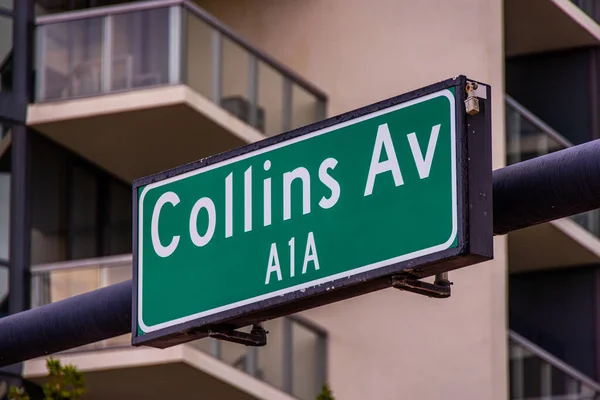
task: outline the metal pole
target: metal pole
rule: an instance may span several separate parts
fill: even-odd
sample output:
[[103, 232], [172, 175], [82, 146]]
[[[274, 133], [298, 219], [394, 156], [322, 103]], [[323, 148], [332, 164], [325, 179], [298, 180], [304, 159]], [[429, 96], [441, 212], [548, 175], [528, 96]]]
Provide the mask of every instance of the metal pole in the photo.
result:
[[494, 234], [500, 235], [519, 229], [600, 208], [600, 139], [592, 141], [493, 171]]
[[26, 126], [22, 125], [15, 125], [12, 130], [11, 190], [10, 199], [10, 245], [9, 268], [9, 298], [8, 302], [9, 314], [21, 312], [30, 308], [30, 288], [31, 284], [30, 269], [31, 222], [30, 191], [30, 135]]
[[3, 366], [73, 348], [118, 336], [130, 332], [131, 328], [131, 310], [132, 291], [131, 280], [100, 289], [40, 307], [15, 314], [0, 319], [0, 366]]
[[[511, 231], [594, 209], [600, 208], [600, 139], [494, 171], [494, 234], [505, 234]], [[131, 331], [132, 291], [131, 280], [0, 319], [0, 367], [114, 337]]]

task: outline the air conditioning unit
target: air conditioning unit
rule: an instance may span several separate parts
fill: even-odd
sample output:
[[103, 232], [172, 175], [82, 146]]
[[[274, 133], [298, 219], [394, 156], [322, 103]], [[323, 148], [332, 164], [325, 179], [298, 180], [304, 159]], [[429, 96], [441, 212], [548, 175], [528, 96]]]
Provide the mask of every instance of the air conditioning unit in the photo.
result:
[[[230, 97], [224, 97], [221, 101], [221, 106], [229, 112], [250, 125], [249, 115], [250, 111], [250, 104], [248, 100], [240, 96], [234, 96]], [[260, 132], [265, 133], [265, 113], [263, 108], [257, 106], [257, 116], [256, 121], [255, 128], [259, 130]]]

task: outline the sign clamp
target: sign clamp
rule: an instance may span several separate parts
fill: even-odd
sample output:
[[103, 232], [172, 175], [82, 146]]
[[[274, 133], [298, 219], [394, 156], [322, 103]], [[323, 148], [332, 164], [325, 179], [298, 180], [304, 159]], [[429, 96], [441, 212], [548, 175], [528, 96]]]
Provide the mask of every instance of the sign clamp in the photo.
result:
[[392, 277], [392, 287], [397, 289], [422, 295], [433, 298], [449, 298], [451, 295], [451, 289], [450, 287], [453, 283], [448, 280], [448, 273], [437, 274], [434, 283], [423, 282], [408, 275], [396, 275]]
[[250, 333], [235, 330], [229, 327], [219, 326], [214, 329], [208, 331], [208, 336], [216, 339], [223, 340], [248, 346], [261, 347], [267, 345], [267, 337], [268, 331], [265, 330], [261, 323], [252, 324], [252, 328]]

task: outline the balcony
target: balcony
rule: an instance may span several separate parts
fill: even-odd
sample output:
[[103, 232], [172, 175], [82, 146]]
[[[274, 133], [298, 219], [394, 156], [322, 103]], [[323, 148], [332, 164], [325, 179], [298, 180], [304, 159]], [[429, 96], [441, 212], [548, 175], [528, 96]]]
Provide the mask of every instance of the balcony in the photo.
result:
[[600, 22], [600, 4], [595, 0], [570, 0], [589, 16], [597, 22]]
[[573, 48], [600, 45], [600, 26], [597, 21], [598, 7], [595, 0], [506, 0], [504, 4], [505, 34], [505, 52], [507, 57], [544, 52], [556, 51]]
[[[508, 235], [509, 251], [509, 266], [512, 273], [538, 269], [582, 265], [600, 262], [600, 210], [593, 210], [568, 218], [519, 230]], [[573, 146], [570, 142], [509, 96], [506, 94], [506, 112], [507, 164], [511, 164], [547, 154]]]
[[[281, 399], [291, 398], [284, 393], [303, 400], [314, 400], [325, 380], [326, 372], [326, 332], [297, 315], [265, 322], [265, 328], [269, 333], [267, 347], [253, 348], [209, 338], [202, 339], [166, 350], [139, 348], [132, 348], [130, 334], [80, 347], [60, 354], [61, 358], [79, 363], [85, 372], [86, 365], [95, 365], [94, 369], [87, 372], [90, 390], [98, 398], [120, 398], [126, 389], [120, 389], [103, 384], [103, 374], [107, 374], [109, 369], [119, 370], [119, 374], [132, 375], [130, 392], [139, 384], [139, 391], [135, 390], [136, 398], [147, 398], [140, 393], [153, 393], [148, 398], [169, 398], [172, 394], [159, 395], [162, 389], [151, 384], [154, 372], [146, 364], [150, 359], [154, 369], [159, 368], [163, 380], [169, 380], [168, 387], [179, 387], [187, 384], [178, 377], [178, 371], [185, 367], [187, 376], [193, 377], [192, 383], [199, 381], [207, 383], [201, 390], [214, 393], [211, 398], [251, 399], [268, 397], [255, 396], [250, 388], [230, 397], [231, 388], [223, 388], [223, 382], [232, 379], [239, 386], [241, 380], [231, 378], [242, 371], [245, 380], [258, 381], [276, 394], [281, 392]], [[131, 255], [126, 255], [32, 266], [32, 305], [36, 307], [126, 280], [131, 279]], [[105, 354], [118, 354], [103, 368], [97, 368]], [[172, 356], [175, 349], [183, 353], [181, 359]], [[28, 363], [41, 364], [41, 360], [36, 360]], [[30, 377], [35, 379], [36, 373], [30, 372]], [[29, 371], [35, 371], [35, 367], [30, 366]], [[130, 363], [137, 359], [138, 363]]]
[[571, 367], [518, 334], [510, 330], [509, 338], [510, 400], [588, 400], [597, 399], [600, 394], [600, 384]]
[[28, 124], [127, 181], [309, 124], [325, 117], [326, 97], [322, 92], [247, 42], [192, 2], [183, 0], [154, 0], [45, 16], [37, 19], [35, 104], [29, 106]]

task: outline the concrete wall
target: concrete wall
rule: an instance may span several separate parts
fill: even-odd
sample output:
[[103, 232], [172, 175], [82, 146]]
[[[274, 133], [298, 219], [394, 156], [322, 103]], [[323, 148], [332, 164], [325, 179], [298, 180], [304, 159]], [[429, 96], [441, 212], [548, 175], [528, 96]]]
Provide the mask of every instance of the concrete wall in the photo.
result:
[[[334, 115], [441, 80], [461, 74], [492, 84], [494, 168], [504, 165], [504, 138], [502, 2], [498, 0], [424, 1], [405, 1], [313, 0], [295, 1], [205, 0], [197, 2], [250, 41], [323, 89], [329, 96], [328, 115]], [[506, 318], [506, 267], [504, 238], [496, 238], [495, 261], [452, 272], [453, 294], [449, 300], [434, 300], [390, 289], [310, 311], [303, 314], [329, 330], [329, 380], [337, 398], [346, 400], [371, 398], [383, 400], [405, 398], [448, 399], [507, 399]]]

